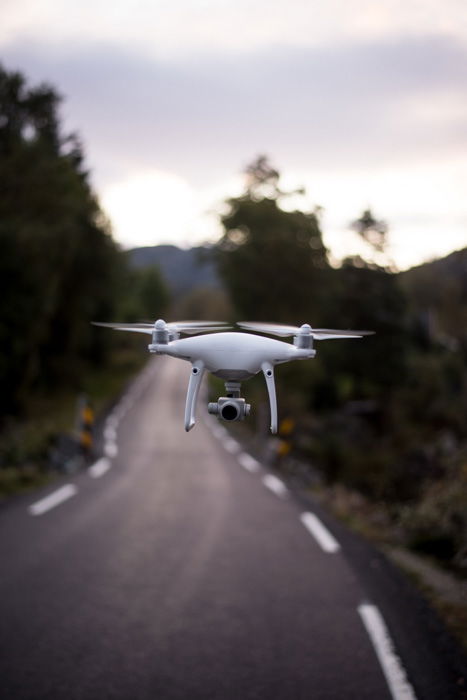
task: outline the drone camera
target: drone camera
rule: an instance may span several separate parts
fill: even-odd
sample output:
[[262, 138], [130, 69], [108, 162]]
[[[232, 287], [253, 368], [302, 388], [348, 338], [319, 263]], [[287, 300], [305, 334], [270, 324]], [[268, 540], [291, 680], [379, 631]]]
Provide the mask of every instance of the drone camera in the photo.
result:
[[220, 397], [217, 402], [212, 402], [208, 404], [208, 412], [211, 414], [217, 415], [223, 420], [229, 422], [240, 420], [244, 420], [250, 413], [250, 404], [246, 403], [244, 398]]

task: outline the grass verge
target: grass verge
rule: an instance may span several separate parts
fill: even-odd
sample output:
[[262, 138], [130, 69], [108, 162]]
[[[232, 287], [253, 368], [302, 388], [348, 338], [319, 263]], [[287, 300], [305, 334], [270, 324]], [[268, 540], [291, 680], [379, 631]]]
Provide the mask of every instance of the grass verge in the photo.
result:
[[467, 581], [454, 571], [443, 568], [435, 558], [422, 555], [407, 548], [404, 543], [405, 537], [404, 532], [395, 525], [388, 510], [381, 504], [371, 502], [360, 494], [349, 490], [340, 484], [330, 487], [321, 485], [313, 489], [313, 494], [322, 504], [351, 529], [366, 538], [385, 553], [387, 557], [408, 575], [443, 620], [446, 626], [459, 641], [467, 653]]
[[90, 371], [85, 378], [79, 391], [68, 390], [49, 394], [42, 393], [32, 397], [27, 408], [27, 415], [21, 419], [13, 418], [8, 419], [0, 436], [0, 502], [14, 494], [34, 489], [53, 479], [58, 474], [51, 466], [51, 452], [63, 436], [72, 441], [76, 439], [77, 408], [79, 397], [84, 394], [92, 406], [96, 419], [101, 415], [123, 390], [125, 386], [142, 367], [148, 358], [138, 350], [131, 347], [125, 347], [115, 351], [105, 367]]

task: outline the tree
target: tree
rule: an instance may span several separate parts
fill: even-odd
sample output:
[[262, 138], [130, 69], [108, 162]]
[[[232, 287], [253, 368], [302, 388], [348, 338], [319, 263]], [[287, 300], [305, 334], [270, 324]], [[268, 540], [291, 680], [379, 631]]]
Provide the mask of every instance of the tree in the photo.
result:
[[0, 298], [0, 344], [9, 351], [0, 360], [0, 380], [2, 387], [0, 406], [3, 413], [12, 413], [24, 403], [33, 387], [42, 382], [50, 388], [62, 381], [78, 381], [81, 369], [87, 362], [98, 361], [105, 349], [106, 340], [97, 337], [89, 322], [110, 315], [114, 303], [120, 254], [110, 235], [110, 231], [88, 182], [87, 174], [83, 168], [84, 157], [77, 136], [62, 134], [58, 111], [60, 96], [48, 84], [30, 88], [20, 73], [7, 71], [0, 66], [0, 277], [2, 288]]
[[128, 268], [122, 277], [120, 289], [119, 317], [124, 321], [135, 322], [144, 320], [153, 321], [157, 318], [164, 316], [168, 308], [170, 296], [167, 286], [157, 265], [151, 265], [143, 268]]
[[220, 271], [239, 314], [245, 317], [298, 323], [308, 321], [314, 323], [320, 314], [319, 300], [322, 296], [322, 285], [324, 274], [328, 267], [326, 250], [323, 243], [317, 212], [285, 211], [280, 204], [289, 194], [279, 189], [279, 173], [269, 163], [266, 157], [261, 156], [246, 168], [246, 189], [240, 196], [227, 200], [228, 212], [221, 217], [224, 233], [216, 252]]
[[343, 352], [341, 348], [331, 344], [325, 346], [320, 354], [329, 367], [330, 374], [352, 377], [353, 390], [348, 398], [375, 398], [384, 394], [404, 380], [406, 374], [407, 354], [409, 340], [407, 328], [407, 300], [396, 275], [378, 267], [354, 265], [355, 261], [346, 260], [340, 270], [336, 271], [337, 284], [335, 285], [332, 303], [334, 310], [333, 314], [343, 328], [367, 329], [375, 331], [375, 336], [368, 338], [363, 342], [356, 341]]
[[378, 252], [383, 252], [386, 245], [386, 237], [388, 230], [387, 224], [382, 220], [376, 220], [370, 209], [366, 209], [358, 219], [351, 223], [351, 227], [368, 243]]
[[387, 236], [389, 228], [387, 223], [383, 220], [376, 219], [370, 209], [365, 209], [360, 217], [351, 223], [351, 227], [367, 245], [370, 252], [370, 260], [359, 259], [359, 255], [354, 258], [354, 264], [367, 267], [382, 268], [393, 271], [396, 269], [394, 262], [388, 253], [388, 243]]
[[259, 155], [256, 159], [246, 166], [244, 173], [246, 181], [246, 189], [251, 197], [261, 199], [267, 196], [274, 198], [281, 194], [278, 185], [280, 174], [276, 169], [272, 167], [266, 155]]

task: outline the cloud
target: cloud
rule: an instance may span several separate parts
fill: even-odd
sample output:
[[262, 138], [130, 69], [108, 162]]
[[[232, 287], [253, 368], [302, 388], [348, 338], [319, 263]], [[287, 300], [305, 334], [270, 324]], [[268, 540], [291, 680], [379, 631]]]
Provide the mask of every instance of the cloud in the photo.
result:
[[83, 0], [73, 4], [68, 0], [2, 0], [2, 22], [0, 26], [0, 43], [5, 43], [13, 36], [41, 36], [45, 43], [79, 41], [82, 37], [120, 44], [134, 43], [147, 54], [154, 56], [169, 56], [192, 55], [208, 46], [216, 51], [236, 55], [273, 46], [324, 46], [371, 40], [386, 40], [390, 37], [404, 35], [422, 36], [435, 32], [466, 40], [466, 8], [464, 0], [411, 0], [327, 0], [323, 2], [299, 0], [204, 0], [197, 2], [190, 0], [118, 0]]
[[12, 44], [3, 50], [6, 67], [23, 69], [33, 80], [48, 79], [66, 96], [65, 111], [68, 127], [79, 129], [89, 147], [90, 158], [101, 164], [103, 179], [110, 177], [112, 168], [123, 171], [131, 167], [153, 167], [181, 171], [184, 175], [206, 177], [210, 168], [215, 175], [223, 163], [237, 167], [261, 150], [303, 167], [307, 163], [327, 167], [350, 162], [363, 166], [376, 159], [404, 162], [413, 158], [457, 151], [465, 137], [467, 104], [466, 47], [442, 36], [404, 37], [383, 42], [304, 49], [276, 48], [239, 55], [198, 54], [187, 60], [158, 60], [111, 44]]
[[[239, 53], [215, 51], [168, 58], [155, 57], [120, 45], [98, 42], [17, 42], [4, 47], [2, 60], [7, 69], [21, 69], [33, 84], [47, 79], [66, 97], [63, 106], [67, 129], [80, 131], [97, 188], [115, 212], [116, 229], [125, 226], [121, 239], [130, 242], [134, 229], [118, 211], [119, 188], [135, 182], [140, 190], [139, 172], [156, 172], [168, 184], [176, 174], [191, 189], [184, 201], [193, 212], [209, 206], [205, 195], [215, 186], [220, 200], [224, 195], [220, 186], [258, 153], [268, 153], [277, 167], [307, 185], [314, 201], [326, 206], [330, 232], [338, 240], [350, 220], [369, 205], [390, 222], [395, 244], [411, 239], [410, 263], [419, 255], [434, 255], [441, 236], [444, 246], [461, 247], [467, 214], [461, 184], [466, 179], [467, 107], [466, 46], [444, 35], [406, 36], [293, 49], [282, 46]], [[150, 225], [145, 236], [168, 227], [150, 204], [157, 194], [152, 183], [150, 193], [138, 207]], [[173, 235], [182, 236], [184, 220]], [[431, 230], [431, 238], [419, 232]], [[158, 197], [164, 197], [162, 185]]]

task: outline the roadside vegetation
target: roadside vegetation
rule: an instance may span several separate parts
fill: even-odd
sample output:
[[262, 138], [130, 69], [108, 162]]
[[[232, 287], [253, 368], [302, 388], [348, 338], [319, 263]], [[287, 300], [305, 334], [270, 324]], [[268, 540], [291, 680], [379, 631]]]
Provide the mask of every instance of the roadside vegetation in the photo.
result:
[[5, 70], [0, 66], [0, 421], [0, 496], [37, 484], [50, 475], [51, 456], [64, 435], [76, 441], [76, 418], [78, 397], [85, 395], [97, 412], [120, 391], [144, 359], [135, 339], [124, 338], [122, 334], [105, 332], [92, 326], [90, 321], [153, 317], [155, 307], [162, 312], [168, 302], [168, 295], [157, 268], [137, 271], [129, 267], [126, 255], [117, 246], [91, 187], [79, 138], [62, 132], [59, 115], [60, 97], [50, 85], [29, 86], [23, 75]]
[[[467, 251], [456, 252], [447, 258], [399, 274], [386, 253], [387, 224], [367, 210], [349, 224], [366, 246], [367, 256], [344, 259], [338, 267], [331, 265], [322, 239], [319, 207], [309, 213], [291, 209], [288, 202], [300, 193], [281, 190], [279, 173], [261, 156], [248, 167], [244, 194], [228, 201], [222, 219], [224, 234], [215, 254], [233, 306], [233, 318], [373, 330], [377, 334], [360, 340], [316, 342], [317, 360], [279, 367], [276, 374], [280, 413], [289, 433], [283, 436], [288, 457], [300, 462], [300, 475], [314, 483], [317, 473], [324, 489], [340, 488], [340, 501], [347, 492], [350, 505], [357, 494], [371, 506], [371, 521], [384, 523], [384, 536], [419, 553], [430, 556], [461, 577], [467, 573]], [[256, 407], [265, 401], [265, 390], [261, 382], [251, 381], [243, 391]], [[267, 437], [268, 410], [261, 408], [257, 432]], [[347, 508], [358, 519], [358, 509]]]

